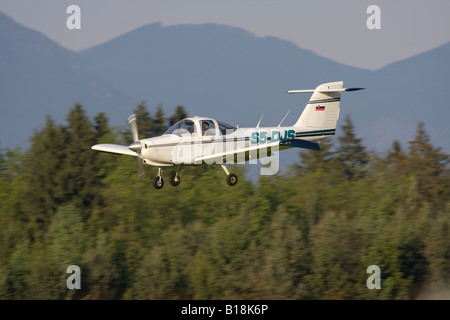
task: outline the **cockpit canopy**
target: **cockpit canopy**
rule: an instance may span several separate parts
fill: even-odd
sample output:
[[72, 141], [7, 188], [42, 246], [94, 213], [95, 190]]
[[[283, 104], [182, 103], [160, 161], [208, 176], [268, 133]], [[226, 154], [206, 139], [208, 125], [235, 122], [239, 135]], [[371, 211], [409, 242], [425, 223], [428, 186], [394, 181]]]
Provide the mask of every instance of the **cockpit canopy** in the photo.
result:
[[179, 121], [166, 130], [165, 134], [172, 134], [180, 136], [190, 135], [201, 136], [205, 136], [226, 135], [232, 133], [236, 130], [236, 127], [230, 125], [223, 122], [212, 120], [214, 119], [201, 118], [195, 117], [193, 118], [187, 118]]
[[187, 134], [190, 135], [196, 132], [195, 127], [195, 122], [189, 119], [185, 119], [177, 122], [169, 128], [166, 130], [164, 134], [174, 134], [180, 136]]

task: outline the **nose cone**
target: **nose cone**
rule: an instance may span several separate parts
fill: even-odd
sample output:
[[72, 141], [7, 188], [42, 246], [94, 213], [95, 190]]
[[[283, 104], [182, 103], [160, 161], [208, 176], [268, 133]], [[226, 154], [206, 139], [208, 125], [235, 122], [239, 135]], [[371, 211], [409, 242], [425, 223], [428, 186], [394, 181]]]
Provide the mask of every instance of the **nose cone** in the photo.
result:
[[128, 149], [129, 149], [135, 152], [139, 153], [142, 149], [142, 145], [140, 141], [137, 141], [135, 142], [129, 146], [128, 145]]

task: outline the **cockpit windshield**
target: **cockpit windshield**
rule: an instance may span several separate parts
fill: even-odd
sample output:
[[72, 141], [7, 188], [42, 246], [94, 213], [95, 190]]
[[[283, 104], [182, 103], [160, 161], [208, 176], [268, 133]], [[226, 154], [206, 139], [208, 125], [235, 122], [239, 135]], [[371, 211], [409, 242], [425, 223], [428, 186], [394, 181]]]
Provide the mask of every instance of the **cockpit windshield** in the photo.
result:
[[194, 121], [188, 119], [184, 119], [179, 121], [166, 130], [164, 134], [174, 134], [179, 136], [186, 135], [190, 135], [195, 132], [195, 125]]

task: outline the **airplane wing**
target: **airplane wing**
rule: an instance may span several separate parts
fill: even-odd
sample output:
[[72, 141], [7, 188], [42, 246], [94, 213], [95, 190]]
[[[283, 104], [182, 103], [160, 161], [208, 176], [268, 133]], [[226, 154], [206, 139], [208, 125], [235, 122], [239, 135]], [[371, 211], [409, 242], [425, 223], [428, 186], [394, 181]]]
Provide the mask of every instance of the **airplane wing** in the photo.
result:
[[[254, 146], [241, 148], [213, 154], [204, 156], [198, 156], [193, 159], [195, 163], [202, 161], [212, 161], [216, 162], [226, 160], [231, 158], [231, 156], [233, 160], [236, 156], [238, 160], [239, 159], [248, 159], [248, 154], [253, 151], [257, 152], [264, 149], [271, 149], [271, 148], [279, 145], [279, 142], [271, 142], [273, 143], [256, 145]], [[267, 153], [268, 154], [269, 150]]]
[[113, 144], [98, 144], [93, 146], [92, 145], [91, 149], [99, 151], [117, 154], [127, 155], [134, 156], [138, 156], [137, 153], [131, 150], [126, 146], [119, 145]]
[[320, 147], [318, 143], [301, 139], [286, 139], [284, 140], [278, 141], [266, 144], [261, 144], [254, 146], [247, 147], [209, 155], [196, 157], [194, 159], [194, 163], [204, 161], [223, 161], [231, 158], [232, 159], [249, 160], [249, 154], [254, 152], [258, 153], [266, 148], [264, 156], [269, 155], [274, 147], [276, 152], [280, 146], [287, 147], [295, 147], [300, 148], [320, 150]]

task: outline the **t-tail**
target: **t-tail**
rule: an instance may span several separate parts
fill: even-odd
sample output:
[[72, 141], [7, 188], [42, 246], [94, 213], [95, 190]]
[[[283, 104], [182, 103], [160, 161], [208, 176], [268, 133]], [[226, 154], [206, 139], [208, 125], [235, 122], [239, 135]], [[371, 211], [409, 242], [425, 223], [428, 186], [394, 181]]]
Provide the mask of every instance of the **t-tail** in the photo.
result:
[[321, 84], [315, 90], [295, 90], [287, 91], [287, 93], [313, 93], [308, 103], [294, 126], [299, 128], [300, 133], [295, 137], [302, 139], [321, 139], [335, 134], [337, 123], [339, 117], [341, 93], [347, 91], [357, 91], [365, 88], [343, 88], [343, 81], [336, 82], [333, 82]]

